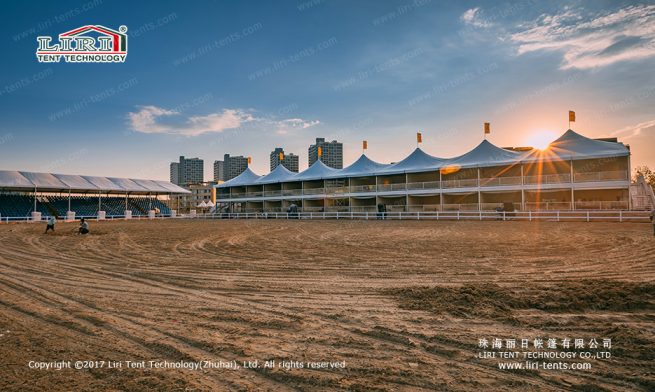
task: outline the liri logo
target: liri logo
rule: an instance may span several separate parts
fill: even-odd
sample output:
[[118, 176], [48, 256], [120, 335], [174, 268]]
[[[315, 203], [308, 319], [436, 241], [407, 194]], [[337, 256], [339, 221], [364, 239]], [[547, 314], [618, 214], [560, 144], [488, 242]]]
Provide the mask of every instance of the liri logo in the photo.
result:
[[59, 43], [51, 44], [52, 36], [37, 36], [38, 47], [36, 55], [39, 62], [60, 62], [62, 58], [69, 63], [121, 63], [125, 61], [127, 54], [127, 26], [120, 26], [118, 31], [99, 25], [88, 25], [63, 33], [59, 35]]

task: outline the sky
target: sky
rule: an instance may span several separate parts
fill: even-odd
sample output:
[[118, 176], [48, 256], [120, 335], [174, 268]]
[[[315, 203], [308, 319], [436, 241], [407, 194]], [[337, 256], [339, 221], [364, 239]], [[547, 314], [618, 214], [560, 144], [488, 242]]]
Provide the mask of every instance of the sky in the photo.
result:
[[[568, 110], [577, 112], [572, 129], [588, 137], [614, 137], [631, 146], [633, 166], [655, 164], [655, 3], [618, 1], [439, 1], [435, 0], [385, 1], [348, 1], [334, 0], [151, 2], [90, 0], [58, 2], [4, 3], [0, 39], [5, 50], [0, 63], [0, 169], [155, 179], [169, 179], [169, 164], [181, 155], [205, 159], [205, 180], [211, 180], [213, 162], [226, 154], [252, 156], [252, 169], [259, 174], [269, 173], [269, 153], [277, 146], [300, 156], [301, 170], [307, 167], [309, 145], [319, 136], [344, 143], [344, 165], [350, 164], [362, 153], [361, 140], [368, 140], [367, 156], [379, 162], [398, 162], [416, 148], [415, 132], [423, 132], [422, 149], [433, 155], [446, 158], [466, 153], [483, 139], [483, 122], [491, 122], [490, 141], [499, 146], [523, 146], [559, 136], [568, 128]], [[59, 34], [90, 24], [116, 29], [127, 25], [128, 53], [124, 63], [39, 63], [36, 58], [37, 36], [52, 36], [55, 43]]]

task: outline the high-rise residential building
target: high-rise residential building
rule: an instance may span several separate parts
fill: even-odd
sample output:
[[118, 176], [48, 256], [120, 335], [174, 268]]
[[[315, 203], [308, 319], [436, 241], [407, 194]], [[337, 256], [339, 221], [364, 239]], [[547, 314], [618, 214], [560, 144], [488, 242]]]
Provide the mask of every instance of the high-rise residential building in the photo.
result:
[[224, 172], [224, 161], [216, 160], [215, 159], [213, 167], [214, 177], [214, 181], [218, 182], [225, 181]]
[[180, 185], [179, 174], [179, 163], [177, 162], [174, 162], [170, 163], [170, 182], [176, 185]]
[[179, 156], [179, 162], [173, 162], [170, 166], [170, 180], [177, 185], [184, 186], [191, 184], [204, 183], [204, 160], [197, 158], [186, 158], [183, 156]]
[[231, 156], [225, 153], [223, 163], [224, 181], [227, 181], [237, 176], [247, 169], [248, 165], [248, 158], [241, 156]]
[[322, 154], [320, 159], [327, 166], [337, 169], [343, 169], [343, 144], [335, 140], [331, 142], [326, 142], [324, 138], [316, 138], [316, 143], [311, 145], [308, 150], [309, 160], [309, 167], [319, 159], [318, 154], [318, 149], [320, 146]]
[[286, 154], [284, 152], [284, 148], [278, 147], [270, 153], [270, 170], [273, 171], [280, 163], [280, 153], [283, 156], [282, 165], [292, 172], [299, 172], [299, 156], [292, 153]]

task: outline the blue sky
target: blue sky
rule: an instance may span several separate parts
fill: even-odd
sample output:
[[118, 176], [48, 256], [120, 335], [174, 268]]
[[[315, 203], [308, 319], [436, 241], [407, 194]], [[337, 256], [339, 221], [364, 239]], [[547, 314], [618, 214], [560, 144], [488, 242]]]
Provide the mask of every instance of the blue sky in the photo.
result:
[[[168, 163], [183, 155], [205, 159], [205, 179], [210, 179], [212, 162], [225, 154], [253, 156], [253, 169], [260, 174], [268, 173], [268, 154], [278, 145], [301, 156], [301, 169], [307, 166], [307, 147], [317, 136], [344, 142], [345, 164], [353, 162], [361, 152], [361, 140], [369, 140], [368, 156], [382, 162], [399, 161], [415, 147], [415, 131], [423, 131], [423, 149], [436, 156], [449, 157], [464, 153], [482, 140], [482, 122], [492, 123], [491, 142], [501, 146], [529, 145], [534, 135], [559, 136], [567, 127], [567, 110], [578, 113], [574, 129], [590, 137], [616, 136], [633, 148], [632, 165], [655, 163], [655, 3], [603, 1], [544, 2], [529, 0], [509, 2], [415, 0], [411, 1], [349, 1], [329, 0], [177, 2], [165, 1], [142, 3], [101, 0], [76, 2], [5, 3], [0, 35], [5, 51], [0, 68], [0, 169], [168, 179]], [[38, 35], [54, 36], [90, 23], [115, 28], [128, 26], [128, 54], [125, 64], [38, 63], [35, 54]]]

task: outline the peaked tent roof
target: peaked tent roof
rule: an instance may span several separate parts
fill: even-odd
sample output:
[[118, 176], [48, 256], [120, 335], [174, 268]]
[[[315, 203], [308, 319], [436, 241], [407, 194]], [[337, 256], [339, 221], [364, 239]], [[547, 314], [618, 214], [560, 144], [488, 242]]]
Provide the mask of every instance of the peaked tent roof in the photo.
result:
[[106, 177], [90, 176], [81, 176], [93, 185], [99, 190], [108, 191], [124, 191], [121, 187], [107, 178]]
[[285, 167], [280, 163], [276, 168], [268, 174], [260, 178], [255, 181], [259, 184], [267, 184], [281, 182], [292, 178], [296, 173], [292, 172]]
[[36, 188], [41, 189], [69, 189], [69, 186], [61, 181], [51, 173], [42, 173], [24, 172], [20, 172], [23, 176], [29, 180]]
[[387, 174], [402, 173], [410, 171], [422, 171], [436, 169], [440, 168], [445, 161], [445, 159], [432, 156], [426, 153], [421, 149], [417, 147], [411, 154], [404, 159], [381, 170], [380, 170], [379, 174]]
[[225, 187], [238, 186], [253, 185], [261, 176], [256, 174], [248, 167], [242, 173], [235, 177], [223, 183], [216, 186], [216, 187], [221, 188]]
[[363, 153], [356, 161], [347, 167], [339, 171], [334, 177], [347, 177], [368, 176], [372, 175], [380, 170], [390, 166], [389, 164], [384, 164], [376, 162], [370, 159]]
[[591, 139], [581, 135], [569, 129], [564, 134], [554, 141], [550, 143], [547, 149], [543, 150], [533, 150], [526, 153], [522, 159], [528, 161], [541, 160], [566, 159], [587, 159], [608, 157], [625, 156], [630, 154], [629, 150], [623, 143], [615, 142], [609, 142]]
[[339, 170], [327, 166], [319, 159], [307, 169], [293, 176], [291, 179], [295, 181], [308, 180], [314, 180], [332, 177], [339, 172]]
[[190, 191], [165, 181], [141, 180], [136, 180], [121, 178], [112, 178], [92, 176], [86, 176], [62, 174], [7, 171], [0, 171], [0, 188], [16, 190], [30, 191], [36, 189], [40, 191], [57, 191], [61, 192], [70, 190], [76, 192], [114, 192], [121, 193], [128, 192], [151, 193], [190, 193]]
[[0, 171], [0, 188], [4, 187], [11, 188], [34, 188], [34, 184], [20, 173], [21, 172], [15, 171]]
[[54, 174], [58, 179], [72, 189], [97, 189], [97, 187], [81, 176], [76, 175]]
[[510, 151], [496, 146], [485, 139], [472, 150], [458, 157], [447, 160], [446, 164], [449, 165], [464, 167], [477, 167], [492, 166], [500, 164], [518, 163], [523, 154], [521, 153]]

